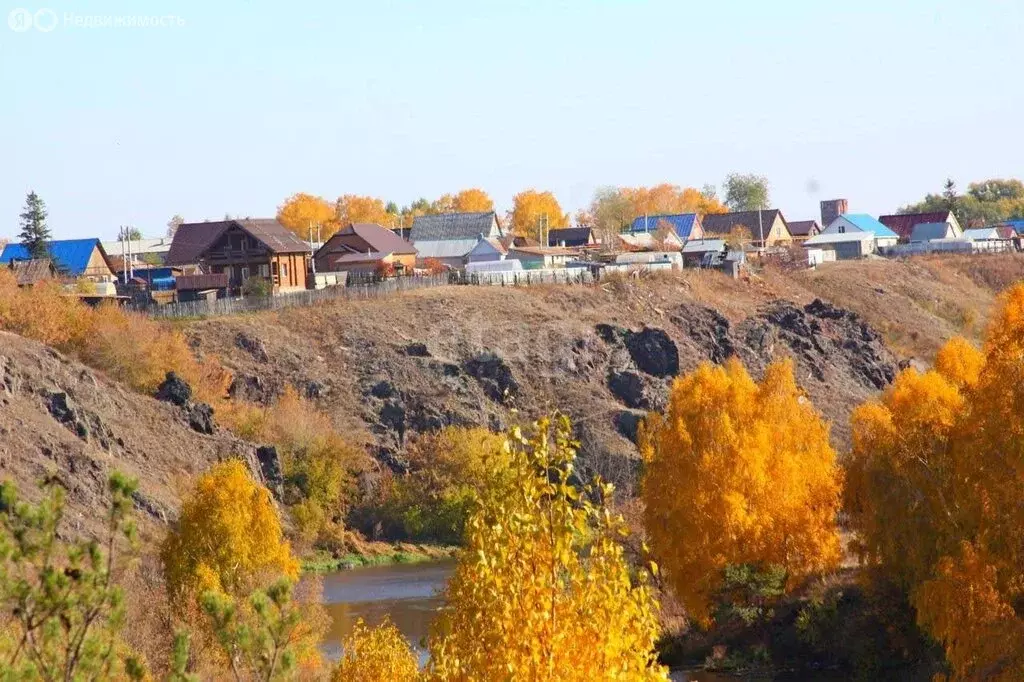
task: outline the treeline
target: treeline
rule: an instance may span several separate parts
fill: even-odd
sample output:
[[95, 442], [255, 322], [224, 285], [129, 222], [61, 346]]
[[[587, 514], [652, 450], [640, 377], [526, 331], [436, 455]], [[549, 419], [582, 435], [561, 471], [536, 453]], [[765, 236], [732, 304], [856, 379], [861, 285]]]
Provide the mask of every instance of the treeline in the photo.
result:
[[954, 180], [950, 178], [945, 183], [941, 192], [927, 195], [923, 200], [902, 207], [899, 213], [917, 213], [943, 211], [952, 211], [963, 228], [980, 227], [993, 225], [1010, 219], [1024, 219], [1024, 182], [1017, 179], [992, 179], [969, 183], [966, 193], [959, 190]]
[[[650, 187], [604, 187], [597, 190], [589, 206], [570, 217], [552, 192], [533, 189], [524, 190], [512, 197], [512, 207], [505, 216], [506, 225], [517, 235], [535, 237], [539, 228], [556, 229], [572, 225], [592, 227], [602, 233], [617, 233], [639, 216], [695, 212], [702, 214], [769, 208], [769, 189], [767, 179], [757, 175], [731, 174], [723, 181], [721, 201], [715, 186], [707, 185], [700, 189], [682, 187], [666, 183]], [[323, 240], [348, 223], [368, 222], [394, 228], [409, 228], [417, 216], [456, 212], [494, 211], [494, 202], [488, 194], [479, 188], [470, 188], [451, 194], [445, 194], [433, 201], [422, 198], [400, 207], [397, 203], [369, 196], [343, 195], [333, 202], [315, 195], [299, 193], [287, 198], [278, 209], [277, 220], [304, 239], [309, 239], [311, 226], [315, 238], [317, 226]]]

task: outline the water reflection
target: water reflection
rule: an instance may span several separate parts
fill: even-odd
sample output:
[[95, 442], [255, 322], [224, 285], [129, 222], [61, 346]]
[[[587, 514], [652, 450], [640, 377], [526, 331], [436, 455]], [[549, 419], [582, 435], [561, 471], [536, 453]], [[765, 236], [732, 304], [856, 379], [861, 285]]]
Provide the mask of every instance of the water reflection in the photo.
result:
[[356, 621], [361, 618], [370, 625], [378, 625], [387, 615], [409, 641], [423, 660], [425, 654], [422, 643], [429, 631], [429, 627], [442, 603], [440, 595], [454, 567], [452, 561], [367, 567], [323, 575], [323, 603], [333, 622], [321, 647], [326, 656], [333, 660], [341, 656], [341, 643], [351, 632]]

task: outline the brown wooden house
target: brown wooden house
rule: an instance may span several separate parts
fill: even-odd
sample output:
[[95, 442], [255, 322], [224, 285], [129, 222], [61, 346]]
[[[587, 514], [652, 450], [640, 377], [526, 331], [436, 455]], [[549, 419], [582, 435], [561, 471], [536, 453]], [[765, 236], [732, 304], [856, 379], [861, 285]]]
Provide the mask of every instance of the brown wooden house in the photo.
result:
[[353, 223], [336, 233], [324, 243], [314, 256], [317, 272], [347, 272], [370, 273], [379, 270], [383, 266], [390, 266], [398, 274], [412, 274], [415, 264], [417, 251], [415, 247], [392, 230], [373, 223]]
[[307, 274], [310, 252], [308, 244], [273, 219], [241, 219], [225, 221], [181, 224], [176, 232], [166, 259], [166, 265], [183, 267], [196, 266], [201, 273], [227, 275], [229, 289], [239, 289], [249, 278], [261, 278], [271, 283], [275, 293], [305, 289], [307, 285]]

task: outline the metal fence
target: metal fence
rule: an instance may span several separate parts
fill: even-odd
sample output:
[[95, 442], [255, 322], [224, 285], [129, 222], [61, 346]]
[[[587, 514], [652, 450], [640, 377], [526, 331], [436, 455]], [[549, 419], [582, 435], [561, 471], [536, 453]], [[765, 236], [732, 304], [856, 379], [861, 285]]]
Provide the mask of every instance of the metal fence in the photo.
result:
[[155, 318], [184, 318], [221, 316], [296, 307], [312, 306], [329, 301], [370, 299], [390, 296], [405, 291], [455, 285], [526, 286], [544, 284], [586, 284], [595, 281], [590, 269], [563, 269], [479, 273], [468, 275], [462, 272], [381, 279], [370, 277], [357, 279], [350, 277], [347, 286], [334, 286], [321, 289], [286, 293], [268, 297], [226, 298], [148, 306], [140, 309]]

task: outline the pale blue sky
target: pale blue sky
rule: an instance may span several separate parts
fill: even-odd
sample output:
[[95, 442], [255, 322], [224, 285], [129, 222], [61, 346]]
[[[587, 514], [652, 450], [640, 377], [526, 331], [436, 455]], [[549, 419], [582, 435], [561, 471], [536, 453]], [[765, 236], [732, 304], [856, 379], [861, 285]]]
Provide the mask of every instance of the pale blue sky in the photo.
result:
[[[4, 0], [3, 17], [14, 8], [53, 8], [59, 23], [51, 32], [0, 30], [0, 235], [14, 235], [26, 192], [33, 187], [49, 204], [51, 227], [58, 237], [113, 236], [121, 223], [158, 236], [174, 212], [194, 221], [230, 214], [267, 216], [292, 192], [369, 194], [403, 203], [471, 186], [482, 186], [504, 210], [515, 192], [528, 187], [553, 190], [568, 211], [586, 205], [598, 185], [718, 184], [730, 170], [768, 175], [775, 204], [791, 219], [816, 218], [818, 199], [843, 196], [859, 211], [882, 214], [939, 187], [948, 175], [960, 181], [1024, 174], [1024, 88], [1019, 87], [1024, 58], [1024, 2], [1014, 0], [707, 1], [455, 1], [270, 3], [257, 1], [91, 2]], [[84, 16], [177, 15], [185, 26], [87, 28], [64, 23], [66, 12]]]

